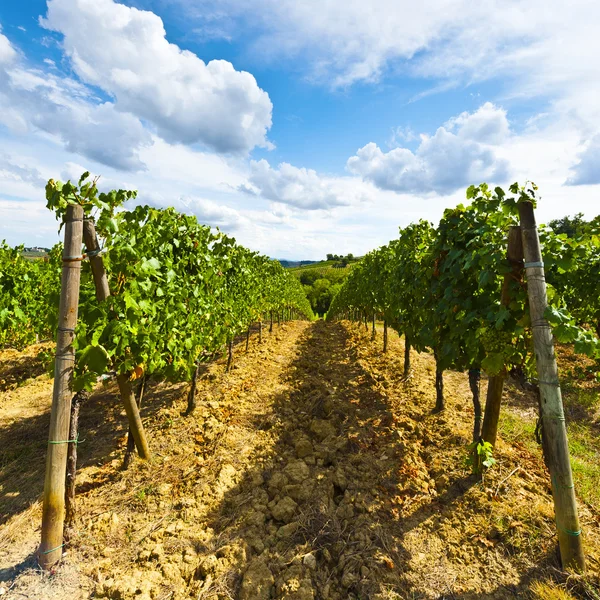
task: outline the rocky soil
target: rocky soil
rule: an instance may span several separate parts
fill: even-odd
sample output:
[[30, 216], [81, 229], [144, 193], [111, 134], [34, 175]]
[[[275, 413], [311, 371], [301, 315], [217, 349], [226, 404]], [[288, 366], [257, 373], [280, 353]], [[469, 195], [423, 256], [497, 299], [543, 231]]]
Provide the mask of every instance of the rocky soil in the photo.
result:
[[[472, 415], [466, 374], [446, 373], [447, 410], [434, 415], [434, 363], [431, 355], [413, 353], [413, 372], [408, 380], [401, 379], [403, 342], [391, 333], [389, 353], [381, 353], [381, 333], [375, 341], [364, 329], [350, 323], [283, 323], [259, 345], [254, 335], [248, 352], [236, 345], [234, 368], [226, 374], [223, 360], [210, 365], [198, 383], [196, 413], [185, 416], [187, 385], [149, 384], [143, 412], [153, 456], [150, 462], [137, 461], [126, 471], [121, 470], [127, 427], [113, 387], [98, 390], [82, 410], [77, 530], [59, 567], [49, 575], [36, 569], [34, 554], [39, 538], [41, 488], [51, 382], [44, 374], [0, 396], [0, 594], [7, 598], [108, 598], [116, 600], [418, 599], [595, 598], [600, 555], [600, 514], [592, 506], [581, 505], [590, 574], [566, 578], [558, 569], [552, 499], [541, 455], [520, 443], [499, 443], [496, 454], [499, 463], [482, 479], [471, 476], [466, 462]], [[535, 398], [511, 388], [508, 394], [519, 395], [520, 410], [535, 406]]]

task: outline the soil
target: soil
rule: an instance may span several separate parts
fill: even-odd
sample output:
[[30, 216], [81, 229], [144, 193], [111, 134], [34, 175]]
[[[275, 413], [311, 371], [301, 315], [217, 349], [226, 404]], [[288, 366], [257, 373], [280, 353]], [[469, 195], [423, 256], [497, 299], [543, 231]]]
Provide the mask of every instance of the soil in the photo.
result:
[[[412, 376], [402, 379], [403, 340], [389, 332], [389, 351], [383, 355], [381, 331], [374, 341], [364, 328], [347, 322], [288, 322], [263, 335], [262, 345], [253, 334], [249, 351], [244, 353], [245, 340], [235, 347], [233, 369], [227, 374], [223, 358], [207, 366], [197, 387], [197, 410], [186, 417], [188, 384], [148, 383], [142, 413], [153, 456], [149, 462], [136, 459], [127, 471], [122, 470], [127, 434], [126, 418], [113, 384], [99, 388], [81, 410], [76, 532], [56, 569], [45, 574], [36, 567], [35, 551], [39, 542], [44, 464], [52, 380], [38, 371], [35, 347], [21, 376], [26, 383], [4, 391], [0, 397], [0, 597], [14, 599], [110, 598], [122, 600], [325, 599], [416, 599], [599, 598], [600, 514], [597, 508], [579, 503], [589, 570], [585, 578], [559, 570], [553, 508], [548, 476], [539, 449], [520, 443], [499, 441], [495, 454], [498, 463], [482, 478], [471, 475], [467, 462], [473, 415], [467, 374], [445, 372], [446, 411], [435, 415], [435, 367], [432, 355], [412, 353]], [[528, 415], [537, 407], [534, 395], [508, 385], [509, 406]], [[0, 365], [16, 358], [0, 355]]]

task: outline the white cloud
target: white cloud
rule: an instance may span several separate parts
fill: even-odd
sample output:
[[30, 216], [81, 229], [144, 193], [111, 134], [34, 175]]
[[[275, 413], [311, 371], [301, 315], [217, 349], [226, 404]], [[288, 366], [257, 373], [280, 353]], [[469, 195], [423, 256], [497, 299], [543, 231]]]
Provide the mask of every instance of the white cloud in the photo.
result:
[[112, 0], [48, 0], [48, 16], [41, 21], [42, 26], [63, 34], [63, 47], [77, 74], [84, 82], [97, 86], [114, 97], [116, 110], [129, 113], [154, 125], [159, 135], [170, 143], [201, 143], [219, 152], [246, 152], [257, 146], [270, 146], [265, 136], [271, 125], [272, 104], [267, 93], [258, 87], [256, 80], [250, 73], [235, 70], [232, 64], [223, 60], [214, 60], [206, 64], [193, 53], [168, 42], [162, 20], [152, 12], [127, 7]]
[[7, 154], [0, 154], [0, 180], [5, 182], [9, 180], [26, 183], [39, 187], [45, 186], [46, 182], [37, 168], [29, 166], [25, 164], [18, 164], [19, 161], [14, 159]]
[[52, 75], [36, 69], [14, 66], [0, 68], [0, 122], [16, 133], [23, 134], [36, 129], [55, 136], [62, 140], [68, 150], [105, 164], [128, 170], [139, 170], [145, 168], [137, 153], [142, 147], [151, 143], [151, 137], [138, 119], [129, 114], [116, 111], [114, 105], [107, 102], [98, 104], [90, 97], [87, 89], [76, 81]]
[[[17, 55], [16, 51], [15, 51], [7, 37], [0, 33], [0, 65], [6, 65], [14, 61]], [[1, 26], [0, 31], [1, 33]]]
[[579, 185], [600, 184], [600, 134], [596, 134], [589, 142], [583, 150], [578, 154], [579, 162], [571, 168], [572, 174], [566, 181], [567, 185]]
[[336, 207], [354, 205], [371, 197], [370, 192], [362, 182], [355, 178], [322, 176], [312, 169], [299, 168], [287, 163], [282, 163], [273, 169], [265, 159], [250, 162], [251, 172], [248, 181], [237, 187], [240, 191], [254, 195], [259, 195], [264, 198], [275, 202], [290, 205], [297, 208], [307, 210], [329, 209]]
[[493, 144], [498, 144], [509, 136], [509, 127], [505, 111], [487, 103], [474, 113], [463, 113], [438, 129], [432, 137], [422, 135], [420, 144], [414, 153], [406, 148], [395, 148], [385, 153], [373, 142], [366, 145], [347, 161], [349, 171], [371, 182], [381, 189], [401, 192], [449, 194], [462, 187], [485, 180], [504, 182], [508, 175], [508, 161], [496, 155]]
[[485, 102], [475, 113], [464, 112], [457, 116], [451, 119], [445, 124], [445, 128], [450, 131], [457, 131], [460, 137], [484, 144], [491, 144], [496, 145], [500, 144], [507, 139], [510, 133], [510, 129], [506, 111], [495, 106], [490, 102]]

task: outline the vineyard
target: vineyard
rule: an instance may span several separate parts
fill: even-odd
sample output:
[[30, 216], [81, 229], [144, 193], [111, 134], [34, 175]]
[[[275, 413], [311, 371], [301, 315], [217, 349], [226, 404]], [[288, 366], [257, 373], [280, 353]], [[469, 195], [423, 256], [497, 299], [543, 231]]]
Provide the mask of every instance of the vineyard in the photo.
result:
[[64, 238], [44, 259], [28, 260], [21, 249], [0, 246], [0, 594], [8, 598], [212, 599], [410, 599], [600, 598], [600, 494], [598, 396], [600, 392], [600, 223], [597, 219], [570, 235], [535, 225], [536, 186], [491, 190], [484, 184], [467, 190], [468, 205], [446, 210], [437, 228], [424, 220], [400, 230], [399, 237], [342, 270], [316, 265], [339, 284], [325, 320], [315, 318], [299, 276], [311, 266], [288, 270], [176, 210], [134, 205], [135, 191], [102, 192], [86, 172], [77, 184], [48, 181], [45, 199], [60, 223]]

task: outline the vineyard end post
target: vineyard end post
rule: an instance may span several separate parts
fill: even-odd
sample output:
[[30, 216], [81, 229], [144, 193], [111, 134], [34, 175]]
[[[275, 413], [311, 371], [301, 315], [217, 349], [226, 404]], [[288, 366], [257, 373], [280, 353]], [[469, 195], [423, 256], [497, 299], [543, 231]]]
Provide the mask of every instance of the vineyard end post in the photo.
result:
[[71, 385], [75, 356], [73, 345], [78, 312], [83, 228], [83, 207], [76, 205], [69, 205], [64, 220], [65, 230], [56, 350], [53, 393], [44, 489], [41, 542], [38, 554], [38, 562], [43, 569], [50, 569], [62, 557], [65, 498], [65, 481], [67, 461], [68, 444], [73, 442], [69, 438], [71, 403], [72, 394]]
[[544, 317], [548, 304], [544, 268], [532, 202], [520, 202], [519, 209], [528, 293], [530, 317], [540, 392], [540, 416], [542, 427], [542, 436], [546, 463], [550, 473], [561, 559], [563, 568], [572, 568], [580, 572], [585, 572], [585, 560], [568, 447], [567, 434], [556, 358], [551, 327]]

